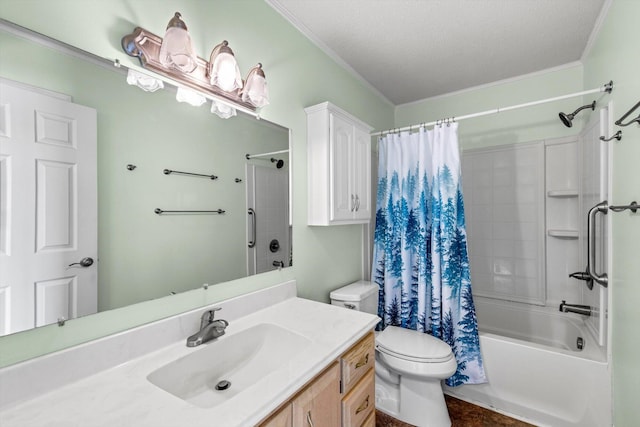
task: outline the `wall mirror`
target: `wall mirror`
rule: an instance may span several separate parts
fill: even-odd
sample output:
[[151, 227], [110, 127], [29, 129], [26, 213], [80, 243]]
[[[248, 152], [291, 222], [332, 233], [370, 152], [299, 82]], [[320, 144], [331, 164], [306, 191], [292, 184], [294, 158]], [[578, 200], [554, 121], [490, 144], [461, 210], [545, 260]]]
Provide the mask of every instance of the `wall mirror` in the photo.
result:
[[[214, 116], [205, 105], [199, 108], [175, 101], [176, 89], [170, 88], [149, 93], [126, 83], [126, 67], [115, 68], [112, 63], [5, 22], [0, 20], [0, 144], [0, 336], [70, 318], [95, 313], [292, 265], [289, 195], [289, 130], [276, 124], [241, 114], [226, 120]], [[77, 153], [94, 142], [86, 157]], [[26, 110], [25, 120], [15, 118]], [[36, 147], [20, 151], [16, 146]]]

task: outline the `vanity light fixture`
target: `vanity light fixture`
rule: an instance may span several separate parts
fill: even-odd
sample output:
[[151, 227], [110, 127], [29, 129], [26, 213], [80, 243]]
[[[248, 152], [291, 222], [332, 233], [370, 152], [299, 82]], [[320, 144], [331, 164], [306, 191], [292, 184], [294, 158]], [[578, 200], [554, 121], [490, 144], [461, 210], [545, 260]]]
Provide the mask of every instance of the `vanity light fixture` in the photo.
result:
[[208, 72], [211, 84], [218, 87], [227, 92], [231, 92], [236, 90], [242, 88], [243, 84], [239, 68], [233, 52], [229, 46], [227, 41], [225, 40], [216, 46], [212, 51], [210, 57]]
[[221, 118], [226, 119], [237, 115], [236, 109], [229, 105], [215, 100], [213, 100], [210, 112], [217, 115]]
[[189, 73], [195, 70], [197, 66], [197, 58], [193, 44], [186, 25], [182, 19], [180, 13], [176, 12], [174, 16], [169, 22], [167, 26], [165, 35], [160, 48], [159, 58], [162, 65], [169, 68], [174, 68], [185, 73]]
[[177, 101], [187, 103], [193, 106], [199, 106], [203, 105], [206, 101], [206, 97], [197, 92], [193, 90], [182, 87], [177, 87], [176, 99]]
[[250, 103], [256, 107], [260, 108], [269, 103], [268, 96], [268, 90], [265, 75], [262, 69], [262, 63], [257, 63], [259, 64], [250, 70], [246, 79], [245, 85], [241, 92], [242, 100]]
[[133, 69], [129, 69], [127, 75], [127, 80], [126, 80], [129, 85], [133, 85], [137, 86], [143, 90], [149, 92], [155, 92], [156, 90], [164, 88], [162, 80], [153, 77], [139, 72]]
[[[122, 48], [128, 55], [139, 58], [142, 66], [155, 74], [162, 80], [179, 88], [192, 90], [205, 98], [214, 101], [210, 111], [224, 118], [232, 117], [239, 110], [257, 117], [256, 110], [269, 103], [265, 76], [261, 63], [251, 69], [247, 75], [246, 82], [243, 82], [235, 56], [226, 40], [219, 44], [212, 50], [209, 62], [195, 55], [191, 39], [180, 13], [176, 12], [168, 25], [164, 39], [140, 27], [136, 27], [132, 33], [124, 36], [122, 40]], [[178, 98], [182, 102], [193, 102], [185, 101], [184, 90], [179, 90]]]

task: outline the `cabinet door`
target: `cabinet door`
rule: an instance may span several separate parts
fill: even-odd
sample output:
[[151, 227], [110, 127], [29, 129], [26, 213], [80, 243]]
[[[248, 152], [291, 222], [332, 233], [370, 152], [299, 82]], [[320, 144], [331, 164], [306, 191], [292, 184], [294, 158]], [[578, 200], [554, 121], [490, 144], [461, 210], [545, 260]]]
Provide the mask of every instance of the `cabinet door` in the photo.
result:
[[331, 197], [330, 216], [330, 221], [341, 220], [348, 220], [353, 218], [353, 211], [355, 204], [355, 195], [351, 189], [350, 183], [351, 179], [351, 152], [354, 141], [354, 129], [353, 125], [339, 116], [334, 114], [330, 114], [330, 127], [331, 131], [330, 140], [330, 152], [331, 157], [329, 174], [330, 178]]
[[339, 426], [341, 418], [340, 414], [341, 410], [341, 404], [339, 386], [339, 365], [335, 363], [312, 383], [300, 394], [293, 400], [293, 426], [298, 427], [318, 427]]
[[292, 404], [288, 404], [265, 421], [258, 426], [260, 427], [292, 427]]
[[354, 219], [370, 220], [371, 216], [371, 150], [370, 137], [369, 133], [356, 127], [354, 134], [354, 140], [352, 154], [352, 163], [353, 167], [352, 180], [352, 191], [356, 196], [355, 200]]

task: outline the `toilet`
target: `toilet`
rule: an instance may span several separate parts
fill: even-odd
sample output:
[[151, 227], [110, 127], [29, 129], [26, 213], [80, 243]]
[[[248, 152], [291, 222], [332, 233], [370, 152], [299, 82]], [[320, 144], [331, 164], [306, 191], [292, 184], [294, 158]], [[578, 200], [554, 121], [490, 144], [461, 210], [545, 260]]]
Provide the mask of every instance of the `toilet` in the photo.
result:
[[[377, 409], [399, 420], [421, 427], [447, 427], [451, 424], [440, 381], [453, 375], [457, 368], [457, 364], [450, 346], [443, 341], [425, 333], [389, 325], [384, 331], [376, 332], [375, 399]], [[359, 281], [330, 292], [331, 304], [377, 315], [378, 303], [378, 285], [367, 281]]]

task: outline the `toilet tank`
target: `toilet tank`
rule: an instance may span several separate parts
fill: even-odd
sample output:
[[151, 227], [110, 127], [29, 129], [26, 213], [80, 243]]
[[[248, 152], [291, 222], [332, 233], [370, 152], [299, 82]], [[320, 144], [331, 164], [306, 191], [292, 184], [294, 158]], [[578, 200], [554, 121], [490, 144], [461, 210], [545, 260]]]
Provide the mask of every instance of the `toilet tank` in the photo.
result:
[[372, 314], [377, 314], [378, 304], [378, 285], [369, 281], [361, 281], [355, 282], [335, 290], [330, 293], [331, 304], [369, 313]]

